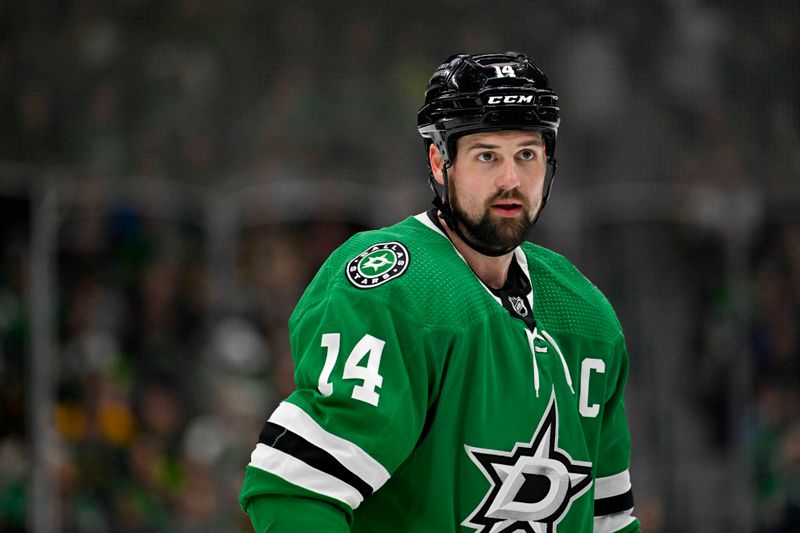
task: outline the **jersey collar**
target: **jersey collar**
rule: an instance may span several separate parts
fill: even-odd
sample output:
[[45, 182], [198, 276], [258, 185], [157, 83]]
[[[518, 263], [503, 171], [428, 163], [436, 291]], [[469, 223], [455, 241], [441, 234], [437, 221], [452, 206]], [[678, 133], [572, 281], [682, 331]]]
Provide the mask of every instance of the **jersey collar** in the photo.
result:
[[[469, 266], [462, 254], [458, 250], [444, 231], [439, 222], [434, 208], [414, 216], [414, 218], [429, 229], [440, 235], [448, 241], [457, 255]], [[513, 251], [514, 257], [521, 272], [527, 281], [529, 287], [531, 287], [526, 296], [530, 309], [533, 310], [534, 294], [533, 284], [531, 279], [527, 257], [521, 247], [517, 246]], [[497, 304], [504, 308], [502, 299], [476, 275], [475, 279], [480, 283], [491, 297], [495, 300]]]

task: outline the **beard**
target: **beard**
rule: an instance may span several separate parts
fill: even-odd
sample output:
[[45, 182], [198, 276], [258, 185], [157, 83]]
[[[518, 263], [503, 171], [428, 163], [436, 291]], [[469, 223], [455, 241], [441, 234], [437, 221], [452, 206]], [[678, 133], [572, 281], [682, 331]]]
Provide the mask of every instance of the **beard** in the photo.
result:
[[[531, 208], [530, 201], [517, 190], [499, 192], [486, 201], [483, 212], [475, 217], [466, 213], [461, 204], [456, 189], [455, 181], [451, 178], [449, 184], [449, 192], [456, 221], [460, 224], [463, 232], [478, 244], [487, 249], [498, 252], [515, 248], [522, 243], [532, 227], [535, 218]], [[510, 198], [522, 204], [523, 212], [514, 218], [499, 217], [493, 215], [490, 209], [491, 205], [500, 200], [510, 200]]]

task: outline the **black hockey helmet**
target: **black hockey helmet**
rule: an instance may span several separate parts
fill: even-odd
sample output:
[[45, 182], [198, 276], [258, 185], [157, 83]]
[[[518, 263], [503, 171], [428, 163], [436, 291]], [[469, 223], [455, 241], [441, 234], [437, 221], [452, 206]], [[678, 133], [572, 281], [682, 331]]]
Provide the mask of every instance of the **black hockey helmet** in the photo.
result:
[[497, 250], [482, 245], [467, 237], [460, 229], [448, 193], [449, 189], [447, 171], [453, 164], [456, 153], [456, 141], [460, 136], [476, 133], [505, 130], [529, 130], [541, 132], [545, 145], [547, 164], [542, 200], [533, 223], [537, 221], [548, 199], [556, 167], [555, 150], [559, 121], [558, 97], [549, 86], [548, 78], [526, 55], [515, 52], [471, 55], [467, 54], [455, 54], [438, 67], [430, 79], [425, 94], [425, 103], [418, 113], [418, 130], [425, 142], [426, 159], [430, 143], [436, 144], [444, 161], [443, 171], [444, 185], [443, 196], [440, 196], [432, 170], [429, 180], [435, 197], [433, 202], [449, 227], [474, 249], [486, 255], [496, 256], [508, 253], [512, 248]]
[[425, 94], [425, 103], [418, 113], [418, 131], [426, 141], [437, 145], [448, 167], [452, 165], [457, 138], [470, 133], [515, 129], [542, 131], [549, 163], [555, 164], [555, 147], [559, 121], [558, 97], [552, 90], [544, 73], [526, 55], [515, 52], [473, 55], [461, 54], [452, 56], [435, 71], [428, 84]]

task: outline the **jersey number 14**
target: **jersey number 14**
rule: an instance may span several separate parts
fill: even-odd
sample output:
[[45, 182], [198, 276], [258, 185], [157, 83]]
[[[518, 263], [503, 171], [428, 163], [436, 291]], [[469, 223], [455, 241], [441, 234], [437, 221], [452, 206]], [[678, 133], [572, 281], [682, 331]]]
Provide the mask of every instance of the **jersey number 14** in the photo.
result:
[[[379, 372], [382, 352], [386, 342], [366, 333], [352, 350], [346, 360], [342, 377], [346, 380], [352, 379], [361, 380], [362, 384], [354, 386], [351, 397], [377, 407], [380, 397], [375, 389], [382, 386], [383, 379]], [[340, 333], [327, 333], [322, 336], [321, 346], [327, 349], [326, 359], [318, 381], [318, 389], [322, 395], [328, 396], [333, 393], [333, 384], [329, 379], [339, 357], [340, 345]], [[366, 366], [359, 365], [366, 356], [367, 360]]]

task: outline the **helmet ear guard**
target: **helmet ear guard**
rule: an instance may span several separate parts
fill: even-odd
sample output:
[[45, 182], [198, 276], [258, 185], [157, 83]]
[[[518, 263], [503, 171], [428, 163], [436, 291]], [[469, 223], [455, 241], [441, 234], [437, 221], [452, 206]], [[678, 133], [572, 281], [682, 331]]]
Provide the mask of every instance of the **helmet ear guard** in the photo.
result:
[[427, 160], [430, 144], [435, 144], [443, 158], [443, 195], [439, 194], [432, 167], [430, 170], [430, 184], [435, 196], [434, 203], [451, 229], [476, 250], [487, 255], [502, 255], [511, 250], [505, 250], [499, 253], [489, 253], [464, 237], [458, 227], [448, 194], [447, 170], [455, 163], [457, 139], [467, 134], [508, 130], [524, 130], [541, 132], [545, 145], [547, 164], [542, 202], [533, 222], [537, 221], [549, 196], [556, 167], [555, 151], [558, 128], [560, 124], [558, 98], [549, 85], [547, 77], [526, 55], [515, 52], [472, 55], [460, 54], [452, 56], [435, 71], [428, 84], [425, 95], [425, 103], [418, 113], [418, 130], [423, 138]]

